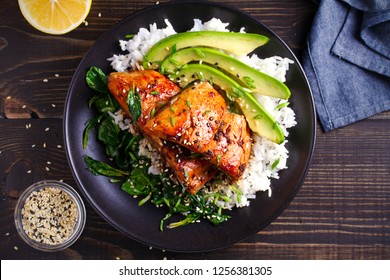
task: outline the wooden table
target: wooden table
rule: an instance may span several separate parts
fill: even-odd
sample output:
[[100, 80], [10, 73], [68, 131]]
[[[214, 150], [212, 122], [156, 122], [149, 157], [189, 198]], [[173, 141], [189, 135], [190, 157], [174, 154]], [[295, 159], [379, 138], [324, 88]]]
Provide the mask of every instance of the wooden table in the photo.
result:
[[[62, 36], [50, 36], [33, 29], [22, 16], [16, 0], [4, 0], [0, 9], [0, 196], [0, 253], [1, 259], [237, 259], [390, 259], [390, 113], [386, 112], [338, 130], [324, 134], [318, 124], [316, 149], [312, 163], [305, 182], [297, 196], [286, 210], [271, 224], [253, 237], [226, 249], [196, 254], [179, 254], [152, 249], [128, 238], [116, 230], [104, 220], [87, 204], [88, 217], [85, 229], [80, 239], [70, 248], [58, 253], [45, 253], [32, 249], [21, 240], [16, 231], [13, 220], [14, 207], [21, 192], [31, 183], [43, 179], [61, 179], [77, 188], [66, 159], [64, 148], [62, 126], [63, 109], [68, 87], [75, 69], [87, 51], [101, 34], [124, 17], [150, 5], [155, 5], [155, 1], [118, 0], [114, 1], [94, 0], [87, 22], [72, 32]], [[278, 0], [240, 1], [226, 0], [221, 2], [243, 10], [270, 27], [291, 47], [296, 55], [300, 58], [317, 6], [310, 0]]]

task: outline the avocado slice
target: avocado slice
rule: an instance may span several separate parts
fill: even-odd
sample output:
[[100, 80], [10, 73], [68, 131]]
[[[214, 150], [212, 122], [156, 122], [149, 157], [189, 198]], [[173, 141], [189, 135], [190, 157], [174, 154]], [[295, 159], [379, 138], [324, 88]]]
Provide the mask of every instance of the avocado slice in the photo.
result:
[[182, 88], [194, 81], [199, 80], [203, 81], [207, 80], [211, 83], [217, 85], [226, 92], [226, 95], [237, 103], [245, 116], [249, 126], [254, 132], [278, 144], [284, 142], [284, 135], [279, 125], [276, 121], [263, 107], [251, 93], [249, 89], [243, 87], [233, 79], [219, 70], [210, 66], [203, 64], [187, 64], [174, 73], [169, 75], [170, 79], [179, 84]]
[[177, 51], [163, 61], [160, 67], [160, 72], [169, 73], [174, 71], [187, 63], [194, 61], [201, 61], [218, 68], [240, 80], [241, 84], [251, 89], [255, 92], [260, 94], [283, 99], [287, 99], [290, 97], [291, 93], [289, 89], [285, 84], [274, 78], [253, 68], [234, 58], [215, 49], [204, 47], [198, 47], [194, 48], [188, 48]]
[[212, 47], [224, 50], [235, 55], [244, 55], [265, 44], [269, 41], [268, 37], [259, 34], [249, 33], [228, 32], [214, 31], [191, 31], [174, 34], [163, 39], [156, 43], [146, 54], [143, 61], [143, 67], [148, 68], [157, 69], [162, 61], [170, 54], [177, 50], [194, 46], [203, 46]]

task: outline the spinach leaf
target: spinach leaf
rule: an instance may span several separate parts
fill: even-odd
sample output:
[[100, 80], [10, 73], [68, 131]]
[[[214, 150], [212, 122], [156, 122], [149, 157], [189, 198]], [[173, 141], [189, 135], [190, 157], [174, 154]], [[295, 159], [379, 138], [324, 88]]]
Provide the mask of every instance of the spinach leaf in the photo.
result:
[[100, 68], [93, 66], [87, 71], [86, 78], [87, 85], [92, 89], [97, 91], [101, 93], [109, 93], [109, 91], [107, 83], [107, 79], [105, 74]]
[[84, 160], [90, 172], [95, 175], [101, 175], [111, 177], [120, 177], [129, 175], [129, 172], [115, 168], [103, 162], [96, 160], [91, 157], [85, 155]]
[[112, 118], [110, 117], [102, 121], [98, 129], [98, 139], [107, 145], [111, 146], [115, 146], [119, 144], [119, 135], [120, 129], [118, 125], [114, 123]]
[[129, 91], [126, 102], [134, 123], [138, 121], [138, 120], [141, 115], [142, 111], [142, 107], [140, 94], [136, 91], [134, 87]]
[[103, 116], [101, 115], [97, 115], [89, 120], [86, 124], [86, 126], [83, 132], [83, 148], [85, 149], [87, 147], [89, 134], [92, 129], [97, 126]]
[[149, 195], [152, 190], [154, 190], [154, 188], [155, 184], [159, 182], [158, 176], [154, 175], [148, 174], [146, 170], [143, 170], [139, 168], [134, 168], [136, 169], [133, 169], [128, 179], [122, 184], [121, 188], [126, 192], [134, 196], [143, 195]]
[[111, 112], [117, 111], [119, 108], [119, 104], [109, 95], [98, 95], [97, 98], [96, 98], [90, 102], [92, 106], [92, 104], [96, 106], [96, 107], [100, 113]]

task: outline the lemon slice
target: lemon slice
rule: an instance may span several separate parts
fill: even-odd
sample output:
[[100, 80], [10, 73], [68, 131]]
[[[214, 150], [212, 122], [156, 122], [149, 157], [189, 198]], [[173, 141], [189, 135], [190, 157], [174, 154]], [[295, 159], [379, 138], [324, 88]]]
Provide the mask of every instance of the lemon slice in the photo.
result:
[[25, 19], [35, 28], [45, 33], [58, 35], [67, 33], [79, 26], [86, 18], [90, 10], [92, 0], [18, 0], [20, 9]]

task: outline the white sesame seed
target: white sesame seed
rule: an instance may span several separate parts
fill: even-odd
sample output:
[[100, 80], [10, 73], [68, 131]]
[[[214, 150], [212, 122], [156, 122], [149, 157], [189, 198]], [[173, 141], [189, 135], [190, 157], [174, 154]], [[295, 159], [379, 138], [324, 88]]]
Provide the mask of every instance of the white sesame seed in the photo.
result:
[[43, 79], [43, 82], [47, 83], [48, 81], [48, 79]]
[[50, 130], [50, 128], [48, 127], [46, 128], [45, 129], [46, 132]]
[[50, 168], [49, 167], [45, 167], [46, 171], [50, 171]]
[[29, 174], [33, 172], [30, 170], [27, 171], [28, 175]]
[[84, 21], [85, 26], [88, 26], [88, 22], [86, 21]]
[[14, 250], [16, 250], [17, 252], [18, 248], [17, 246], [16, 246], [14, 246]]
[[57, 145], [57, 149], [58, 147], [59, 149], [63, 147], [61, 145]]
[[58, 74], [53, 75], [56, 77], [57, 77], [61, 76]]
[[51, 162], [49, 161], [46, 162], [48, 163], [46, 164], [51, 165]]
[[101, 13], [99, 11], [98, 15], [99, 19], [101, 17]]
[[23, 104], [22, 109], [24, 109], [28, 106], [24, 105]]
[[118, 256], [115, 257], [116, 260], [120, 260], [120, 257]]
[[37, 144], [34, 144], [30, 147], [34, 148], [36, 145]]
[[46, 148], [46, 143], [43, 143], [43, 148]]
[[51, 104], [51, 105], [54, 109], [56, 106], [55, 104]]
[[4, 236], [9, 236], [11, 234], [8, 232], [4, 234], [6, 235]]
[[10, 96], [7, 96], [6, 99], [9, 100], [13, 97]]

